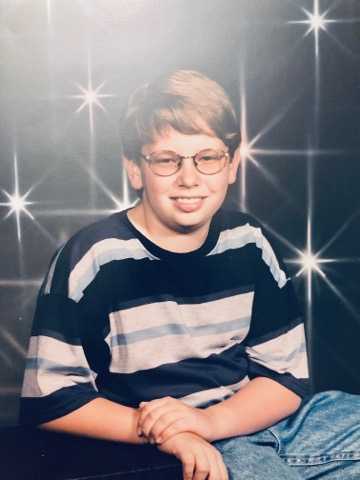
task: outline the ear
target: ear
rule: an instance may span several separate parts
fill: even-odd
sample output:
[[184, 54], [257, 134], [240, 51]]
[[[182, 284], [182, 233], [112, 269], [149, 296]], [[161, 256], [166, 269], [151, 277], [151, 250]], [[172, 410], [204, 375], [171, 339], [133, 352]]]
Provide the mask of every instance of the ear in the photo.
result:
[[231, 184], [235, 183], [237, 176], [237, 174], [239, 167], [241, 159], [240, 150], [241, 149], [237, 148], [234, 153], [231, 161], [229, 165], [229, 182], [227, 183]]
[[139, 190], [143, 188], [143, 183], [141, 169], [139, 165], [135, 162], [125, 157], [123, 157], [123, 163], [129, 180], [131, 185], [135, 190]]

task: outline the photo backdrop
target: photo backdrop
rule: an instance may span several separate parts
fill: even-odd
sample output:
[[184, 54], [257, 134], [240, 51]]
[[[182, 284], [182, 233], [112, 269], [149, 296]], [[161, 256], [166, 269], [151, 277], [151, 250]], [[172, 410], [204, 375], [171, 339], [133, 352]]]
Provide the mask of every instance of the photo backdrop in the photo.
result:
[[308, 334], [314, 390], [337, 389], [360, 393], [359, 347], [360, 331], [360, 201], [359, 197], [360, 105], [360, 1], [353, 0], [132, 0], [0, 0], [0, 69], [1, 73], [0, 258], [0, 425], [16, 424], [24, 362], [37, 292], [53, 252], [79, 228], [132, 203], [136, 197], [129, 189], [122, 171], [118, 124], [128, 96], [138, 85], [166, 71], [177, 68], [198, 69], [220, 82], [231, 96], [242, 119], [242, 165], [238, 182], [232, 190], [229, 203], [254, 215], [277, 235], [303, 305]]

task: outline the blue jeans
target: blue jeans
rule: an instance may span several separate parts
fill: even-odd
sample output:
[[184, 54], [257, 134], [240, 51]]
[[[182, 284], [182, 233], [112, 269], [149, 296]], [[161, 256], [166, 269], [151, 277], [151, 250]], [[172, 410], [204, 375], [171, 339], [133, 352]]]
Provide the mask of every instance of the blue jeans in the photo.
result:
[[224, 461], [228, 468], [230, 480], [342, 480], [360, 480], [360, 395], [353, 395], [338, 391], [328, 391], [316, 394], [307, 401], [303, 403], [299, 410], [294, 414], [271, 427], [251, 435], [222, 440], [214, 442], [214, 446], [222, 453]]

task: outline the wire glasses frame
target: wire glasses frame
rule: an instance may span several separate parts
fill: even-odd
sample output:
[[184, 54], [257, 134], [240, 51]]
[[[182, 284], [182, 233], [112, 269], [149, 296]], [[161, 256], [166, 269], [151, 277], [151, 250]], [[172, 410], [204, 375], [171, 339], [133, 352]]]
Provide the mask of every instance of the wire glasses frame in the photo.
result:
[[213, 175], [219, 173], [224, 168], [229, 157], [229, 152], [225, 151], [210, 149], [204, 149], [191, 156], [182, 156], [172, 151], [168, 151], [154, 152], [148, 155], [140, 155], [148, 164], [152, 172], [156, 175], [165, 177], [173, 175], [180, 170], [184, 159], [191, 158], [197, 171], [206, 175]]

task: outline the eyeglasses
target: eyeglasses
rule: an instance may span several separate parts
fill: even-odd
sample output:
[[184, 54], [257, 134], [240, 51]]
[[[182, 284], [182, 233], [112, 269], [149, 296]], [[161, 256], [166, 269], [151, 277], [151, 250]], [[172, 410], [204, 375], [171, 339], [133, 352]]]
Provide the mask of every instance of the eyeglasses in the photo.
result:
[[166, 151], [154, 152], [148, 155], [140, 155], [148, 164], [153, 173], [159, 176], [170, 176], [178, 172], [181, 168], [184, 159], [188, 158], [192, 158], [195, 168], [201, 173], [207, 175], [213, 175], [220, 172], [224, 168], [229, 157], [229, 153], [226, 151], [222, 151], [211, 149], [204, 149], [192, 156], [182, 156], [172, 151]]

